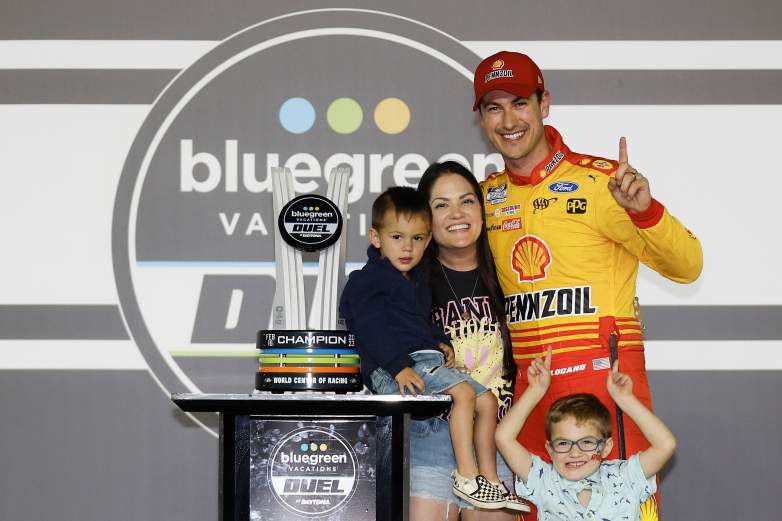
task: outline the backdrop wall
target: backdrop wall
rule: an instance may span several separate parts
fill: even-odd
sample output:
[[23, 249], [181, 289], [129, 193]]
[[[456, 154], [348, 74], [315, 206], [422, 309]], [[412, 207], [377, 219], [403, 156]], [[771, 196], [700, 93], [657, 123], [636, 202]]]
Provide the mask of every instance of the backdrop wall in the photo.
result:
[[[554, 103], [548, 122], [558, 128], [572, 150], [616, 158], [620, 135], [628, 136], [630, 162], [651, 179], [652, 192], [703, 241], [705, 269], [697, 283], [680, 287], [643, 268], [637, 284], [647, 328], [647, 358], [656, 410], [680, 438], [679, 450], [663, 481], [663, 518], [696, 520], [777, 519], [773, 485], [780, 462], [782, 338], [782, 279], [777, 275], [780, 165], [775, 161], [782, 110], [782, 5], [773, 1], [729, 2], [624, 1], [580, 2], [425, 2], [335, 1], [331, 11], [318, 2], [179, 1], [138, 3], [96, 0], [4, 2], [0, 6], [0, 413], [4, 419], [0, 444], [0, 519], [210, 520], [217, 515], [217, 442], [214, 416], [184, 416], [168, 401], [171, 391], [248, 392], [253, 384], [255, 331], [267, 326], [274, 283], [273, 221], [268, 170], [275, 165], [293, 169], [298, 192], [324, 192], [329, 170], [343, 163], [351, 167], [348, 269], [363, 265], [368, 210], [376, 194], [393, 184], [414, 184], [429, 161], [447, 157], [466, 162], [480, 178], [502, 162], [484, 140], [472, 110], [471, 70], [482, 58], [502, 49], [525, 51], [541, 65]], [[308, 287], [314, 283], [315, 256], [304, 259]]]

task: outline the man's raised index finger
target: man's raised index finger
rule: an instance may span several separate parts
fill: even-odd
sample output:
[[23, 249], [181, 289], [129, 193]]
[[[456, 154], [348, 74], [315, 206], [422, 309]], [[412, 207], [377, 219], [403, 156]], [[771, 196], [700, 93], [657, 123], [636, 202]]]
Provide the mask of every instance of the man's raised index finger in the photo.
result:
[[627, 144], [626, 137], [622, 136], [619, 143], [619, 163], [628, 163]]

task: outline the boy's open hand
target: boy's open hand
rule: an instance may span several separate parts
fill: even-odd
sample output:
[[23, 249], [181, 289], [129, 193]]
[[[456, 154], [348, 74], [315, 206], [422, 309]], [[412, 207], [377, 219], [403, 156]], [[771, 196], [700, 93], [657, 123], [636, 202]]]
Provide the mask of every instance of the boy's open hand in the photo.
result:
[[630, 376], [618, 370], [618, 361], [615, 361], [611, 370], [608, 375], [607, 382], [607, 389], [611, 398], [615, 401], [621, 400], [623, 398], [633, 396], [633, 383]]
[[541, 397], [545, 394], [549, 387], [551, 379], [551, 367], [552, 349], [549, 345], [546, 355], [542, 358], [534, 358], [527, 370], [528, 388], [533, 391], [538, 392]]
[[400, 393], [402, 396], [406, 395], [406, 390], [415, 397], [416, 395], [416, 388], [420, 391], [424, 391], [425, 387], [424, 382], [418, 374], [410, 367], [406, 367], [396, 375], [395, 379], [399, 385]]
[[454, 351], [452, 347], [442, 342], [438, 342], [438, 347], [443, 351], [445, 358], [445, 367], [452, 368], [454, 367], [454, 362], [455, 358]]

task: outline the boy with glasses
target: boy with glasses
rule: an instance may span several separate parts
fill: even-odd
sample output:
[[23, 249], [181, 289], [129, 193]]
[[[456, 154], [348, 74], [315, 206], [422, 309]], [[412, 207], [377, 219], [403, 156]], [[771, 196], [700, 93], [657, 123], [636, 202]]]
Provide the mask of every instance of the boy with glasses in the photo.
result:
[[551, 379], [551, 348], [543, 359], [537, 358], [529, 365], [527, 376], [530, 384], [499, 425], [495, 435], [498, 448], [516, 475], [516, 493], [536, 505], [540, 521], [577, 520], [592, 521], [611, 520], [636, 521], [641, 519], [641, 505], [656, 492], [655, 475], [672, 456], [676, 445], [675, 437], [662, 421], [638, 400], [632, 390], [632, 379], [614, 365], [607, 378], [607, 389], [612, 399], [638, 426], [650, 443], [650, 447], [633, 455], [627, 460], [605, 460], [613, 448], [611, 415], [608, 410], [595, 396], [583, 393], [564, 396], [553, 403], [546, 416], [547, 451], [552, 461], [551, 465], [531, 453], [515, 439], [532, 410], [547, 393]]

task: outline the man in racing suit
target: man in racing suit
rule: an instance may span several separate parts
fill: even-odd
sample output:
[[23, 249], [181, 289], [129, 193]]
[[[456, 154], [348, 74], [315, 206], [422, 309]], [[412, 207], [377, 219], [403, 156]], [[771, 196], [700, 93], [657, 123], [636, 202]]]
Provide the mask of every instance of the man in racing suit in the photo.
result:
[[[549, 111], [549, 98], [539, 68], [528, 56], [502, 51], [484, 60], [475, 71], [475, 110], [480, 108], [480, 122], [488, 139], [503, 156], [507, 168], [488, 177], [482, 184], [486, 210], [486, 225], [500, 283], [504, 293], [515, 362], [519, 368], [514, 396], [519, 396], [527, 386], [527, 368], [533, 358], [544, 355], [549, 345], [553, 348], [551, 387], [546, 397], [532, 413], [518, 437], [534, 453], [548, 461], [544, 417], [553, 400], [572, 393], [588, 392], [597, 396], [615, 416], [616, 408], [606, 389], [606, 377], [611, 365], [610, 337], [617, 339], [619, 368], [632, 377], [636, 394], [647, 407], [652, 407], [645, 370], [642, 323], [635, 294], [639, 260], [667, 278], [683, 284], [697, 279], [703, 266], [700, 242], [650, 194], [648, 180], [628, 164], [625, 139], [621, 138], [619, 161], [571, 152], [556, 129], [542, 124]], [[636, 425], [627, 418], [623, 419], [627, 457], [650, 446]], [[609, 459], [618, 458], [617, 425], [614, 417], [614, 449]]]

